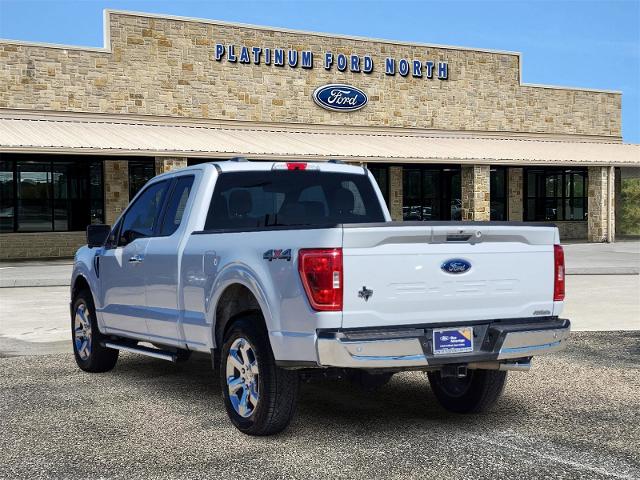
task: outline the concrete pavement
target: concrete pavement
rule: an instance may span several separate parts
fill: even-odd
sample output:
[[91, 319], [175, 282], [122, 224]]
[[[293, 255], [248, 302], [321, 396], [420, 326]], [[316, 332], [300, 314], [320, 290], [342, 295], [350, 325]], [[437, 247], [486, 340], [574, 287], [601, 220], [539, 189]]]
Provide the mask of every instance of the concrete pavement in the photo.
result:
[[21, 287], [50, 286], [62, 286], [69, 285], [73, 264], [73, 259], [60, 259], [58, 260], [51, 260], [4, 262], [0, 262], [0, 288]]

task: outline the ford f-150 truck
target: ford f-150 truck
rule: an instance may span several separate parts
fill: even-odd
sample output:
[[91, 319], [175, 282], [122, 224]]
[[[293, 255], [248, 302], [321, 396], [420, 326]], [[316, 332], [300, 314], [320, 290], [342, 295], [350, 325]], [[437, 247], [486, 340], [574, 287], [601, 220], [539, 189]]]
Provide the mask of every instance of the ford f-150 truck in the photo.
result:
[[207, 352], [219, 372], [226, 409], [233, 424], [248, 435], [276, 434], [288, 425], [295, 409], [300, 375], [332, 372], [370, 386], [383, 384], [396, 372], [411, 370], [425, 371], [434, 394], [443, 407], [462, 414], [487, 410], [500, 396], [509, 370], [529, 370], [532, 356], [560, 350], [568, 339], [571, 324], [560, 316], [564, 297], [564, 256], [555, 225], [488, 222], [393, 222], [374, 178], [366, 168], [333, 162], [254, 162], [236, 159], [206, 163], [159, 175], [147, 183], [112, 227], [94, 224], [87, 229], [88, 244], [76, 253], [71, 286], [71, 323], [75, 358], [82, 371], [103, 372], [113, 369], [121, 349], [175, 362], [187, 359], [191, 352]]

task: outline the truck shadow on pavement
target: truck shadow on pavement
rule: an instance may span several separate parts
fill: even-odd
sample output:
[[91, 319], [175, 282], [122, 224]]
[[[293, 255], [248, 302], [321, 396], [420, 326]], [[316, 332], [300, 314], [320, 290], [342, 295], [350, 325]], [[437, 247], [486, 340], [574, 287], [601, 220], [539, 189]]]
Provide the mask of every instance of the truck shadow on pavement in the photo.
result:
[[[419, 372], [397, 373], [388, 384], [372, 391], [367, 390], [344, 379], [334, 379], [315, 378], [300, 383], [300, 395], [294, 425], [328, 423], [338, 426], [340, 430], [358, 429], [366, 425], [367, 430], [378, 433], [396, 431], [399, 425], [433, 421], [444, 422], [452, 426], [459, 425], [471, 426], [489, 421], [493, 427], [510, 424], [516, 415], [526, 413], [528, 405], [517, 398], [513, 398], [506, 392], [492, 411], [485, 414], [475, 415], [461, 415], [448, 412], [440, 406], [430, 389], [426, 374]], [[173, 403], [189, 402], [191, 407], [217, 411], [215, 417], [222, 415], [226, 416], [219, 379], [220, 372], [211, 368], [209, 357], [195, 355], [189, 362], [173, 364], [145, 357], [124, 354], [110, 375], [117, 375], [127, 387], [134, 383], [140, 395], [152, 402], [160, 390], [164, 400], [169, 400]]]

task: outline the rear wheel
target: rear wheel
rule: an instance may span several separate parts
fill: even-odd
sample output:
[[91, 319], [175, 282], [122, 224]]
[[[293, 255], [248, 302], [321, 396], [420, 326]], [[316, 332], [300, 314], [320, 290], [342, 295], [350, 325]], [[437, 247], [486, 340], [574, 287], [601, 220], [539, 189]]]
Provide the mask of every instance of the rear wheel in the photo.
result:
[[98, 329], [93, 300], [91, 292], [87, 290], [83, 290], [77, 294], [74, 300], [71, 322], [72, 337], [74, 354], [76, 362], [81, 369], [85, 371], [95, 373], [108, 371], [114, 368], [118, 358], [119, 351], [104, 347], [100, 344], [102, 337]]
[[225, 406], [230, 420], [242, 432], [251, 435], [269, 435], [279, 433], [287, 427], [293, 417], [297, 400], [299, 379], [297, 373], [277, 367], [268, 341], [267, 334], [261, 326], [261, 318], [254, 316], [241, 319], [234, 323], [226, 335], [221, 354], [220, 377]]
[[428, 376], [431, 387], [440, 404], [447, 410], [457, 413], [479, 413], [489, 410], [496, 402], [502, 393], [506, 382], [507, 372], [494, 370], [467, 370], [467, 374], [463, 377], [448, 376], [443, 377], [440, 372], [428, 372]]

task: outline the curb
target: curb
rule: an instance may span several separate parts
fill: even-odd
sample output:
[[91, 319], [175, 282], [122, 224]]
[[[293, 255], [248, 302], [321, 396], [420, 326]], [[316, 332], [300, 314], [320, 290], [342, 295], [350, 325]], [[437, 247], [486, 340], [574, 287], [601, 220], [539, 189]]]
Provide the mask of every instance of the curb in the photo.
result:
[[636, 267], [618, 267], [614, 268], [608, 267], [578, 267], [574, 268], [566, 268], [566, 275], [640, 275], [640, 268]]
[[36, 287], [70, 286], [70, 280], [48, 279], [13, 279], [15, 280], [2, 279], [0, 282], [0, 288], [13, 288]]

